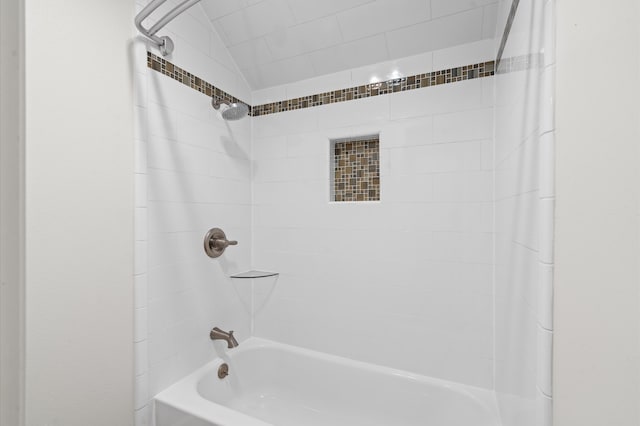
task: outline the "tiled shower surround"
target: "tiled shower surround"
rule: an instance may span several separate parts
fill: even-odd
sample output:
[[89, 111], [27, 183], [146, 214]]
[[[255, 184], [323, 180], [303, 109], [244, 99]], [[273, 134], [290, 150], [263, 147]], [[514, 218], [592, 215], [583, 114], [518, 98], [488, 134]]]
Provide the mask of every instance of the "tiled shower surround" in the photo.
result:
[[[377, 82], [362, 77], [369, 71], [361, 68], [302, 82], [251, 92], [239, 77], [215, 32], [194, 13], [170, 25], [183, 44], [166, 60], [144, 45], [137, 51], [141, 58], [136, 74], [138, 130], [136, 279], [136, 425], [149, 424], [149, 400], [160, 390], [217, 355], [207, 336], [212, 326], [235, 330], [239, 342], [251, 335], [412, 372], [493, 390], [515, 364], [505, 363], [506, 351], [496, 337], [495, 309], [505, 301], [496, 299], [494, 245], [496, 229], [505, 229], [509, 222], [494, 212], [495, 195], [510, 175], [496, 176], [494, 143], [495, 69], [492, 39], [400, 60], [408, 76]], [[332, 142], [378, 134], [379, 203], [331, 203], [332, 194], [337, 196]], [[217, 260], [206, 258], [201, 245], [205, 232], [216, 225], [240, 242]], [[252, 116], [236, 122], [225, 122], [210, 106], [210, 94], [232, 101], [241, 100], [251, 106]], [[278, 279], [230, 280], [229, 275], [252, 267], [280, 272]], [[196, 27], [209, 32], [209, 44], [197, 37]], [[510, 206], [507, 196], [499, 210]], [[389, 69], [390, 64], [376, 64], [381, 69]], [[523, 338], [530, 349], [529, 333]]]
[[[485, 388], [492, 388], [492, 150], [493, 84], [491, 76], [254, 117], [227, 123], [210, 107], [210, 97], [184, 83], [148, 67], [144, 51], [145, 107], [139, 109], [141, 121], [146, 122], [139, 180], [147, 190], [139, 210], [148, 230], [137, 244], [149, 258], [137, 270], [140, 282], [146, 282], [146, 300], [138, 305], [139, 318], [148, 318], [147, 335], [141, 329], [138, 339], [138, 414], [144, 419], [147, 401], [163, 388], [216, 355], [206, 337], [212, 325], [235, 330], [239, 340], [252, 335]], [[330, 203], [332, 163], [331, 142], [364, 135], [379, 135], [380, 202], [372, 203]], [[435, 54], [431, 68], [453, 70], [462, 59], [478, 65], [490, 54], [490, 43], [486, 42]], [[221, 227], [239, 243], [218, 260], [207, 259], [202, 249], [203, 234], [213, 226]], [[228, 275], [252, 267], [281, 272], [278, 280], [249, 282], [229, 279]]]

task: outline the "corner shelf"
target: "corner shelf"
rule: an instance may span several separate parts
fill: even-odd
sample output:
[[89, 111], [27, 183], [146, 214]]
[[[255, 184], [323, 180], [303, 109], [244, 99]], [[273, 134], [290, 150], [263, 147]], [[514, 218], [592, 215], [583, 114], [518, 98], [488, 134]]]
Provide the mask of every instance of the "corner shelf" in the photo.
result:
[[254, 270], [251, 270], [239, 273], [230, 276], [230, 278], [235, 279], [249, 279], [262, 278], [271, 277], [279, 275], [279, 272], [274, 272]]

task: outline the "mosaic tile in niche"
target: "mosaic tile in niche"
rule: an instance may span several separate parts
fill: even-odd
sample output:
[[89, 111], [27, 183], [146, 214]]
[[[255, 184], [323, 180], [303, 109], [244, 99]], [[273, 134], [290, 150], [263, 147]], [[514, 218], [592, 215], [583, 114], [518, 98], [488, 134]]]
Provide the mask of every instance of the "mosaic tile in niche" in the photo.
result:
[[332, 153], [333, 157], [333, 201], [340, 202], [363, 201], [380, 201], [380, 169], [379, 136], [357, 139], [339, 140], [333, 141]]

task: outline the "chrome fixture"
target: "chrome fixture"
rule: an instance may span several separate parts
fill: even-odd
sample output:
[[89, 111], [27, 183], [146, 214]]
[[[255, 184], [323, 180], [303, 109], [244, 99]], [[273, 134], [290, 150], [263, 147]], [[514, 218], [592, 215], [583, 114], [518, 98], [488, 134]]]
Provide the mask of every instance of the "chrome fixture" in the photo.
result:
[[145, 36], [151, 40], [156, 44], [163, 56], [166, 56], [172, 53], [174, 49], [174, 43], [168, 36], [157, 36], [156, 33], [179, 15], [200, 1], [201, 0], [184, 0], [159, 19], [155, 24], [148, 29], [143, 26], [142, 22], [146, 19], [157, 9], [168, 0], [152, 0], [149, 4], [142, 9], [136, 16], [134, 22], [137, 29]]
[[239, 345], [237, 341], [233, 335], [233, 331], [226, 332], [215, 326], [210, 333], [210, 340], [225, 340], [229, 349], [237, 347]]
[[229, 368], [228, 364], [224, 363], [219, 366], [217, 374], [219, 379], [223, 379], [229, 375]]
[[229, 121], [234, 121], [243, 118], [248, 114], [249, 110], [248, 106], [241, 102], [235, 103], [230, 103], [227, 101], [220, 99], [212, 98], [212, 105], [215, 110], [220, 110], [223, 118]]
[[204, 240], [204, 249], [207, 255], [212, 258], [216, 258], [222, 255], [228, 246], [232, 245], [236, 245], [239, 243], [235, 240], [227, 241], [226, 235], [222, 229], [218, 228], [211, 228], [206, 234]]

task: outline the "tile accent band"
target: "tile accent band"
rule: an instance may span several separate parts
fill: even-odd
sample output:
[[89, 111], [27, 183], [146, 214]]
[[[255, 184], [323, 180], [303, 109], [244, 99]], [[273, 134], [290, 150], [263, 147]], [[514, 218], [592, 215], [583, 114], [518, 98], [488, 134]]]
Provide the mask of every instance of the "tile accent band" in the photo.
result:
[[365, 98], [450, 83], [477, 78], [492, 76], [495, 72], [494, 61], [485, 62], [405, 77], [338, 90], [277, 102], [253, 106], [253, 116], [258, 116], [299, 109]]
[[224, 91], [162, 58], [147, 51], [147, 66], [209, 96], [215, 96], [229, 102], [242, 102], [248, 105], [251, 116], [259, 116], [335, 103], [342, 102], [445, 84], [478, 78], [489, 77], [495, 75], [495, 61], [489, 61], [405, 77], [374, 83], [342, 89], [276, 102], [253, 106], [236, 98]]
[[147, 66], [152, 69], [172, 78], [177, 81], [210, 97], [215, 97], [231, 103], [241, 102], [249, 106], [249, 112], [251, 115], [251, 105], [235, 97], [223, 90], [177, 66], [161, 57], [147, 51]]

